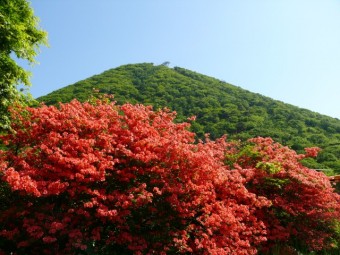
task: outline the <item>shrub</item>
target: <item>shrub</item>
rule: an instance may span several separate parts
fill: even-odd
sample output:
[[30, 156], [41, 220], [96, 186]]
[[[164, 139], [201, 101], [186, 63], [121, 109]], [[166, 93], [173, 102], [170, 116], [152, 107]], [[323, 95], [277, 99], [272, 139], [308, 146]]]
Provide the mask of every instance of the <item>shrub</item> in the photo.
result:
[[189, 123], [174, 124], [175, 114], [166, 110], [155, 112], [149, 107], [126, 104], [121, 106], [101, 101], [92, 104], [73, 101], [67, 104], [60, 104], [59, 108], [50, 106], [12, 110], [12, 132], [1, 137], [8, 148], [0, 153], [2, 184], [9, 186], [12, 200], [0, 209], [0, 241], [3, 252], [17, 254], [70, 254], [89, 253], [102, 254], [106, 252], [114, 254], [256, 254], [258, 246], [266, 240], [266, 225], [256, 217], [256, 212], [269, 205], [266, 199], [249, 192], [244, 185], [245, 180], [237, 170], [231, 170], [223, 163], [227, 145], [224, 139], [194, 143], [194, 134], [187, 130]]
[[285, 244], [302, 251], [316, 251], [337, 249], [340, 243], [339, 234], [340, 204], [340, 196], [335, 192], [327, 176], [322, 173], [304, 167], [300, 162], [304, 158], [316, 156], [319, 150], [318, 148], [306, 148], [304, 155], [298, 154], [294, 151], [278, 143], [276, 143], [270, 138], [251, 138], [245, 146], [240, 144], [230, 147], [231, 153], [227, 154], [226, 162], [236, 168], [246, 180], [246, 186], [250, 192], [254, 193], [258, 196], [265, 196], [271, 203], [271, 207], [263, 207], [257, 212], [256, 216], [265, 223], [268, 235], [268, 241], [264, 247], [264, 250], [268, 250], [272, 246]]

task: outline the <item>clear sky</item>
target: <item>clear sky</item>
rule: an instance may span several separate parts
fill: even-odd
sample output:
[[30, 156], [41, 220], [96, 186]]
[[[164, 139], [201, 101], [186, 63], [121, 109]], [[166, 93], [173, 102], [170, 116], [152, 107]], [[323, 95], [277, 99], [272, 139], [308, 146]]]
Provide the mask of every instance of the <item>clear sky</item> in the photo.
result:
[[33, 74], [31, 92], [35, 98], [65, 86], [112, 68], [127, 64], [147, 62], [158, 64], [169, 61], [170, 67], [178, 66], [220, 79], [248, 90], [288, 103], [340, 119], [340, 0], [334, 0], [163, 0], [30, 0], [35, 13], [41, 19], [40, 26], [49, 33], [49, 48], [44, 47], [37, 59], [40, 63], [31, 69]]

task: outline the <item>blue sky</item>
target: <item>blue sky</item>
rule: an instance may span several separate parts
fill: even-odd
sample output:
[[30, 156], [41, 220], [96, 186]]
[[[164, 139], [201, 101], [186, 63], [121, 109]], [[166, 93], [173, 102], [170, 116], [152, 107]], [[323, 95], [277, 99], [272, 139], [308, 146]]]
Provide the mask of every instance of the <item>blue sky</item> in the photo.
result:
[[217, 78], [251, 91], [288, 103], [340, 119], [340, 0], [212, 0], [81, 0], [31, 0], [32, 7], [41, 21], [40, 26], [49, 33], [49, 48], [43, 47], [37, 59], [41, 63], [31, 68], [33, 74], [31, 92], [34, 98], [112, 68], [131, 63], [151, 62], [157, 65], [169, 60], [170, 67], [179, 66]]

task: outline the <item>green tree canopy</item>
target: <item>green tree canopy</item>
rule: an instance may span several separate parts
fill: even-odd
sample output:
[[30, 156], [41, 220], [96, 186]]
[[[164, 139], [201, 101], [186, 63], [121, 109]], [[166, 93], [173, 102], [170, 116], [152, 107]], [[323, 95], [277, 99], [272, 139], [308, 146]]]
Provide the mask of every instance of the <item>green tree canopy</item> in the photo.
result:
[[17, 88], [18, 83], [26, 86], [30, 85], [29, 76], [30, 78], [30, 73], [22, 67], [15, 61], [14, 57], [28, 61], [29, 65], [35, 63], [35, 57], [38, 53], [40, 45], [47, 45], [47, 33], [38, 27], [38, 19], [35, 15], [29, 3], [25, 0], [0, 0], [0, 128], [2, 129], [7, 127], [9, 122], [7, 111], [8, 106], [15, 101], [23, 101], [24, 97]]

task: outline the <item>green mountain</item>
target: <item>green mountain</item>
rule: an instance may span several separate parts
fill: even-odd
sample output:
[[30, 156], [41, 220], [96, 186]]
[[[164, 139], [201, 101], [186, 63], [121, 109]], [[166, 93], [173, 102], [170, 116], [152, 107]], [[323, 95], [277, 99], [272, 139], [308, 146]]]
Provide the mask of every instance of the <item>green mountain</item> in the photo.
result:
[[317, 159], [307, 160], [303, 163], [312, 168], [319, 169], [333, 169], [336, 173], [340, 173], [340, 120], [323, 115], [291, 105], [257, 94], [253, 93], [220, 80], [179, 67], [169, 68], [166, 64], [157, 66], [149, 63], [125, 65], [115, 68], [55, 91], [37, 99], [48, 104], [56, 104], [60, 102], [68, 102], [74, 98], [83, 101], [88, 100], [93, 94], [94, 87], [102, 93], [113, 94], [116, 101], [120, 104], [127, 102], [153, 105], [155, 109], [166, 107], [176, 111], [178, 115], [178, 121], [183, 121], [194, 115], [198, 118], [192, 125], [192, 129], [201, 138], [208, 132], [213, 139], [227, 134], [229, 139], [244, 139], [256, 136], [270, 136], [275, 140], [301, 153], [305, 147], [318, 146], [323, 149]]

